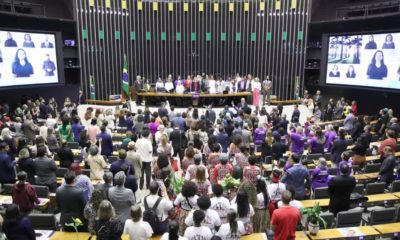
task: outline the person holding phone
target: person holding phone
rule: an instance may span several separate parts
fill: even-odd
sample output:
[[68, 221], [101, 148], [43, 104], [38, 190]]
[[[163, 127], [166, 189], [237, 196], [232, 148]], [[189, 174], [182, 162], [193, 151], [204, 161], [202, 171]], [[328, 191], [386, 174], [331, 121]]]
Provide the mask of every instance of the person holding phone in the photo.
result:
[[387, 67], [384, 62], [384, 55], [382, 51], [381, 50], [377, 50], [379, 51], [376, 51], [373, 57], [369, 66], [368, 67], [367, 73], [368, 79], [383, 80], [385, 80], [387, 77], [388, 71]]
[[21, 48], [17, 50], [15, 57], [15, 59], [12, 65], [12, 73], [13, 73], [15, 77], [19, 78], [20, 77], [30, 77], [34, 72], [33, 73], [33, 68], [30, 62], [28, 61], [25, 50]]

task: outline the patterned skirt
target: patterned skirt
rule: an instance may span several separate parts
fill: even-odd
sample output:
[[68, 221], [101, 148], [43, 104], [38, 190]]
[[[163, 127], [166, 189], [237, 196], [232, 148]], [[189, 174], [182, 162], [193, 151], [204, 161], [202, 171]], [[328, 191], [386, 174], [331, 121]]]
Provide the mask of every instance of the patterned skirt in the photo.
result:
[[179, 236], [183, 236], [187, 227], [185, 223], [185, 220], [187, 216], [188, 216], [190, 211], [185, 210], [181, 208], [179, 214]]
[[270, 217], [269, 212], [267, 208], [263, 209], [257, 209], [255, 210], [255, 214], [253, 217], [253, 229], [254, 233], [261, 232], [265, 232], [268, 226], [269, 228]]

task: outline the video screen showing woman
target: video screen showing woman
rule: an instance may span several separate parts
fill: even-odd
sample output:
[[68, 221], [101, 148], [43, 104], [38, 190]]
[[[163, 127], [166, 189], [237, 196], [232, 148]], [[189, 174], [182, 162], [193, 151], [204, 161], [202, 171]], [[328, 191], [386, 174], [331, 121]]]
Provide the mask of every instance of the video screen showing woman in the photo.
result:
[[25, 48], [35, 48], [34, 42], [32, 41], [31, 36], [31, 35], [27, 33], [27, 34], [24, 35], [24, 39], [23, 46]]
[[356, 76], [356, 74], [354, 70], [354, 66], [352, 65], [350, 65], [346, 74], [346, 78], [355, 78]]
[[18, 49], [15, 56], [15, 59], [12, 65], [12, 73], [13, 73], [15, 77], [30, 77], [33, 73], [33, 68], [31, 64], [28, 60], [24, 49]]
[[329, 72], [329, 77], [335, 77], [339, 78], [340, 76], [340, 74], [339, 69], [337, 65], [334, 65], [332, 71]]
[[367, 73], [368, 79], [370, 79], [383, 80], [387, 78], [388, 71], [387, 67], [384, 62], [384, 55], [382, 51], [381, 50], [377, 50], [379, 51], [376, 51], [368, 67]]
[[395, 45], [393, 41], [393, 37], [392, 34], [387, 34], [385, 39], [385, 43], [383, 44], [382, 49], [395, 49]]

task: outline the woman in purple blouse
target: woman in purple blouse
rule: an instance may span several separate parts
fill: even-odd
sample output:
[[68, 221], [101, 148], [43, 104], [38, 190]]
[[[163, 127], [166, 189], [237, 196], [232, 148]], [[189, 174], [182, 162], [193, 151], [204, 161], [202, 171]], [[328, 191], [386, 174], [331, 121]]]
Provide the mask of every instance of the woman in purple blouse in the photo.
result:
[[309, 142], [309, 152], [312, 154], [320, 153], [323, 154], [326, 140], [326, 138], [323, 133], [321, 129], [318, 129], [316, 132], [315, 136], [310, 139]]
[[300, 126], [296, 128], [296, 132], [290, 134], [291, 146], [291, 151], [294, 153], [303, 154], [304, 150], [304, 139], [303, 128]]
[[326, 160], [327, 159], [320, 157], [322, 158], [319, 158], [317, 167], [313, 170], [311, 178], [312, 178], [312, 181], [311, 186], [313, 190], [316, 188], [327, 187], [328, 185], [328, 178], [329, 178], [327, 165]]
[[325, 133], [325, 137], [326, 139], [325, 143], [325, 147], [329, 153], [330, 152], [331, 152], [333, 144], [333, 142], [336, 138], [337, 134], [335, 130], [334, 129], [333, 125], [329, 124]]

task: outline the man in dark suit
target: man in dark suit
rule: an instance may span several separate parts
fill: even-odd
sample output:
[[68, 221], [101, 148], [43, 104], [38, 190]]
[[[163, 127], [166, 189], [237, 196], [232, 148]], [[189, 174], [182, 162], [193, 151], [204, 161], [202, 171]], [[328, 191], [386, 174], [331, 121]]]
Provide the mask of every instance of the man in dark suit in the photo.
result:
[[349, 170], [349, 166], [346, 164], [342, 164], [340, 167], [340, 171], [341, 175], [334, 178], [329, 182], [328, 186], [329, 196], [330, 194], [329, 211], [331, 212], [336, 216], [337, 213], [341, 211], [345, 211], [349, 210], [350, 206], [350, 196], [356, 184], [356, 181], [354, 177], [348, 175]]
[[344, 129], [340, 129], [339, 132], [339, 139], [336, 139], [333, 143], [331, 154], [332, 167], [337, 167], [337, 165], [341, 160], [341, 156], [343, 152], [347, 150], [348, 143], [347, 142], [345, 139], [345, 137], [346, 133]]
[[391, 124], [389, 128], [390, 129], [394, 131], [395, 133], [396, 138], [399, 137], [400, 131], [400, 126], [398, 122], [398, 119], [394, 117], [390, 120]]
[[313, 98], [315, 106], [319, 106], [317, 107], [321, 108], [322, 98], [320, 91], [321, 90], [317, 90], [316, 93]]
[[161, 102], [161, 105], [159, 109], [158, 107], [158, 114], [160, 118], [167, 117], [168, 117], [168, 109], [167, 111], [165, 102]]
[[296, 121], [297, 119], [297, 123], [299, 121], [300, 117], [300, 109], [299, 111], [297, 103], [294, 107], [293, 113], [292, 114], [291, 121], [292, 123]]
[[69, 168], [74, 161], [74, 158], [72, 150], [68, 147], [67, 146], [67, 142], [64, 138], [64, 140], [62, 140], [61, 148], [57, 151], [57, 156], [59, 157], [60, 161], [60, 167], [65, 168]]
[[186, 148], [187, 144], [186, 135], [185, 137], [184, 131], [181, 130], [179, 124], [174, 124], [174, 128], [172, 132], [171, 131], [169, 140], [172, 142], [172, 146], [174, 151], [174, 156], [179, 155], [180, 159], [183, 159], [183, 150]]
[[125, 150], [123, 149], [122, 149], [118, 151], [119, 160], [113, 162], [110, 167], [110, 172], [112, 172], [114, 177], [119, 171], [123, 171], [123, 165], [129, 166], [127, 167], [129, 168], [128, 172], [130, 175], [134, 175], [134, 167], [131, 162], [127, 161], [126, 158], [127, 154]]
[[394, 179], [393, 172], [396, 165], [396, 159], [394, 155], [393, 157], [393, 150], [390, 146], [386, 146], [384, 149], [383, 153], [384, 159], [380, 169], [378, 178], [380, 182], [385, 182], [387, 187], [388, 186], [391, 184]]
[[41, 43], [41, 48], [54, 48], [54, 44], [50, 42], [49, 43], [48, 35], [45, 35], [45, 41]]
[[212, 109], [212, 105], [209, 105], [207, 111], [206, 110], [206, 115], [209, 121], [210, 120], [214, 125], [216, 118], [216, 114], [214, 110]]
[[75, 186], [75, 173], [69, 170], [64, 176], [65, 182], [66, 184], [58, 188], [56, 192], [56, 201], [58, 209], [61, 213], [60, 222], [65, 231], [74, 231], [73, 227], [66, 227], [65, 224], [73, 222], [72, 218], [79, 218], [84, 224], [84, 226], [78, 227], [78, 231], [83, 231], [88, 230], [85, 223], [85, 219], [83, 215], [83, 211], [85, 207], [85, 202], [82, 190]]

